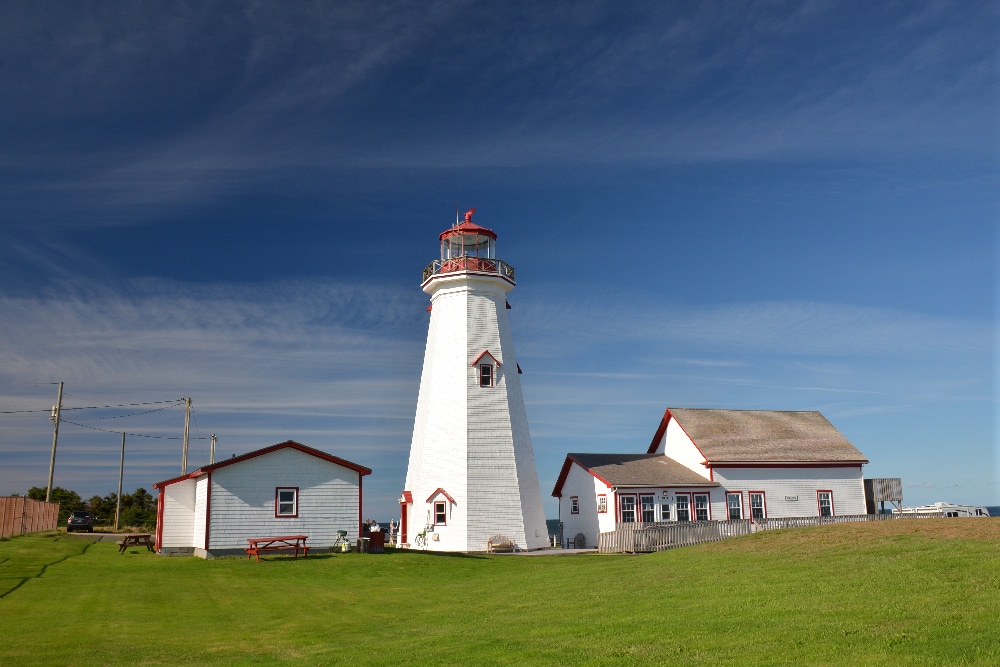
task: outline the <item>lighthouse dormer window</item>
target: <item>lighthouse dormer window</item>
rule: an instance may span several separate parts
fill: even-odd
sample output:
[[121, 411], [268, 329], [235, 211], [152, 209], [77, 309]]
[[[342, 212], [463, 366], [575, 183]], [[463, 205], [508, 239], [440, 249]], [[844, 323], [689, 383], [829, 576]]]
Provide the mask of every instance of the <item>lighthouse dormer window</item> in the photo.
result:
[[494, 379], [494, 368], [492, 364], [484, 363], [479, 365], [479, 383], [480, 387], [492, 387]]

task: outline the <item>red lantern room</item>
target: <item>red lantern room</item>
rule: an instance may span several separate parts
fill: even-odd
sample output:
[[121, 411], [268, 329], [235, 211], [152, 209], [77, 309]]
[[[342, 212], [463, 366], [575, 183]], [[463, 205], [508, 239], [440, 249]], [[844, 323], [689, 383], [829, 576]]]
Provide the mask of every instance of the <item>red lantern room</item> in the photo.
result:
[[464, 219], [440, 234], [440, 259], [433, 262], [424, 269], [423, 278], [425, 283], [437, 275], [461, 272], [497, 275], [514, 284], [514, 268], [496, 258], [496, 232], [473, 223], [472, 218], [477, 209], [473, 208], [465, 213]]

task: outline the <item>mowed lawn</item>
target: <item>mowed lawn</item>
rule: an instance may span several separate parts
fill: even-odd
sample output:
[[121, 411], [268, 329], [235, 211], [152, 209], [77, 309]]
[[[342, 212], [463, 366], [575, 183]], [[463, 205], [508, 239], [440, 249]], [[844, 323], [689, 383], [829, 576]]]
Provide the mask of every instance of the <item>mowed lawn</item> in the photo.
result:
[[114, 543], [56, 534], [0, 540], [0, 665], [340, 664], [679, 664], [829, 664], [862, 665], [1000, 664], [1000, 519], [898, 520], [768, 532], [724, 542], [641, 556], [456, 556], [416, 553], [315, 555], [303, 560], [276, 556], [259, 563], [242, 559], [164, 558], [134, 550], [120, 556]]

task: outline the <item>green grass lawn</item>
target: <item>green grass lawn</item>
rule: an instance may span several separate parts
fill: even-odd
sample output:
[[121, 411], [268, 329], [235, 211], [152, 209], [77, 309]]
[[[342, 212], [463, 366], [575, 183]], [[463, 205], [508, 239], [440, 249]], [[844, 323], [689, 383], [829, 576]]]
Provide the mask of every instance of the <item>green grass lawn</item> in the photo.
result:
[[260, 563], [243, 559], [164, 558], [136, 550], [120, 556], [114, 543], [56, 534], [0, 540], [0, 665], [228, 664], [733, 664], [838, 664], [861, 665], [1000, 664], [1000, 519], [896, 521], [767, 532], [725, 542], [642, 556], [462, 556], [407, 552], [269, 558]]

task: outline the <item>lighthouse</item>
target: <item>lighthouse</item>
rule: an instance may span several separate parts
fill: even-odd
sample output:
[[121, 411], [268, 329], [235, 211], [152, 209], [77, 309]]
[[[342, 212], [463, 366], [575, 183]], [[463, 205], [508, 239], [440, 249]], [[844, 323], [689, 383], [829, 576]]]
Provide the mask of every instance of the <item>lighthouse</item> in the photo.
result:
[[422, 288], [430, 297], [430, 319], [405, 485], [401, 500], [400, 544], [440, 551], [486, 551], [491, 538], [505, 538], [520, 549], [535, 549], [547, 546], [547, 531], [509, 320], [507, 295], [515, 286], [513, 267], [496, 257], [496, 233], [472, 222], [473, 208], [460, 221], [440, 234], [440, 257], [424, 268]]

